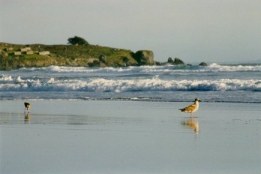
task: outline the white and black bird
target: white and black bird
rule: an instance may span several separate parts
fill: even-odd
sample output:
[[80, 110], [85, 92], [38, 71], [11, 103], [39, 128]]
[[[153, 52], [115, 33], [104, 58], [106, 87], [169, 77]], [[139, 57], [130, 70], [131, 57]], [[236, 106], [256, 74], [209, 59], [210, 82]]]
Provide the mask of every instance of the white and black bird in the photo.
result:
[[192, 113], [196, 112], [199, 108], [199, 102], [201, 102], [201, 99], [200, 101], [197, 97], [194, 101], [194, 103], [185, 107], [181, 109], [178, 109], [182, 112], [189, 113], [192, 115]]
[[24, 112], [24, 118], [25, 122], [28, 122], [30, 119], [30, 114], [29, 110], [31, 106], [30, 103], [26, 102], [24, 102], [25, 109]]
[[24, 102], [25, 109], [28, 111], [31, 106], [30, 103], [26, 102]]

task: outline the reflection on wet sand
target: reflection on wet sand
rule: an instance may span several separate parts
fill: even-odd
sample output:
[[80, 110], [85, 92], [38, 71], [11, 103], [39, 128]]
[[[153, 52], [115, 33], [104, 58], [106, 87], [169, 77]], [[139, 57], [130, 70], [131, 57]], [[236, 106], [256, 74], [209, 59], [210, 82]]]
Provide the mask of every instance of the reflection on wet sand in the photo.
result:
[[191, 117], [187, 119], [182, 122], [183, 125], [190, 128], [196, 133], [198, 134], [199, 132], [199, 123], [197, 119], [192, 117]]
[[25, 113], [24, 118], [24, 122], [27, 123], [30, 121], [31, 117], [32, 116], [28, 113]]

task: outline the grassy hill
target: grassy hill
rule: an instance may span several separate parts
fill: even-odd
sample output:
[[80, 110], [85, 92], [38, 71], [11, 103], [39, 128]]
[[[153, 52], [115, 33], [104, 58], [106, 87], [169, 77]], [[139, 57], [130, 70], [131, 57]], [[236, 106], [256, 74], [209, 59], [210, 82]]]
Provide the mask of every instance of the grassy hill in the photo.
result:
[[24, 45], [4, 43], [0, 43], [0, 69], [5, 70], [20, 68], [25, 67], [41, 67], [54, 65], [61, 66], [77, 66], [100, 67], [104, 67], [108, 66], [115, 67], [133, 66], [144, 65], [149, 65], [154, 64], [153, 52], [146, 50], [139, 51], [135, 53], [130, 50], [113, 48], [95, 45], [50, 45], [36, 44]]

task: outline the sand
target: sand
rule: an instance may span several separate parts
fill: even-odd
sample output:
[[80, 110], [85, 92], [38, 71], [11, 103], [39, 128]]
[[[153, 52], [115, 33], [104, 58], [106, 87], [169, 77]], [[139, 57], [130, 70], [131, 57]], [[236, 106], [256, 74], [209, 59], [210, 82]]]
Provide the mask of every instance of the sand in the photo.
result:
[[92, 101], [70, 100], [28, 100], [32, 105], [29, 119], [24, 119], [23, 100], [1, 100], [0, 105], [0, 174], [87, 174], [151, 174], [187, 173], [216, 174], [222, 173], [231, 174], [243, 174], [247, 173], [256, 174], [261, 173], [261, 111], [260, 104], [232, 103], [201, 103], [199, 111], [195, 114], [195, 118], [190, 119], [188, 114], [181, 113], [178, 109], [183, 107], [190, 103], [115, 101]]

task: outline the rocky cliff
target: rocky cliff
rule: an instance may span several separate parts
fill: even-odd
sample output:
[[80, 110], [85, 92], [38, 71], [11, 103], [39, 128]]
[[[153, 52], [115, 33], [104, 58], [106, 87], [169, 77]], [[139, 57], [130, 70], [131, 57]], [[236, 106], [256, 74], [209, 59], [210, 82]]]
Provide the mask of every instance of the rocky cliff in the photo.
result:
[[105, 67], [109, 66], [114, 67], [136, 66], [145, 65], [154, 65], [154, 56], [152, 51], [148, 50], [144, 50], [133, 52], [131, 50], [114, 48], [107, 47], [95, 45], [46, 45], [40, 44], [20, 45], [16, 44], [0, 43], [0, 68], [5, 70], [10, 69], [14, 69], [24, 67], [39, 67], [55, 65], [60, 66], [77, 66], [100, 67]]

